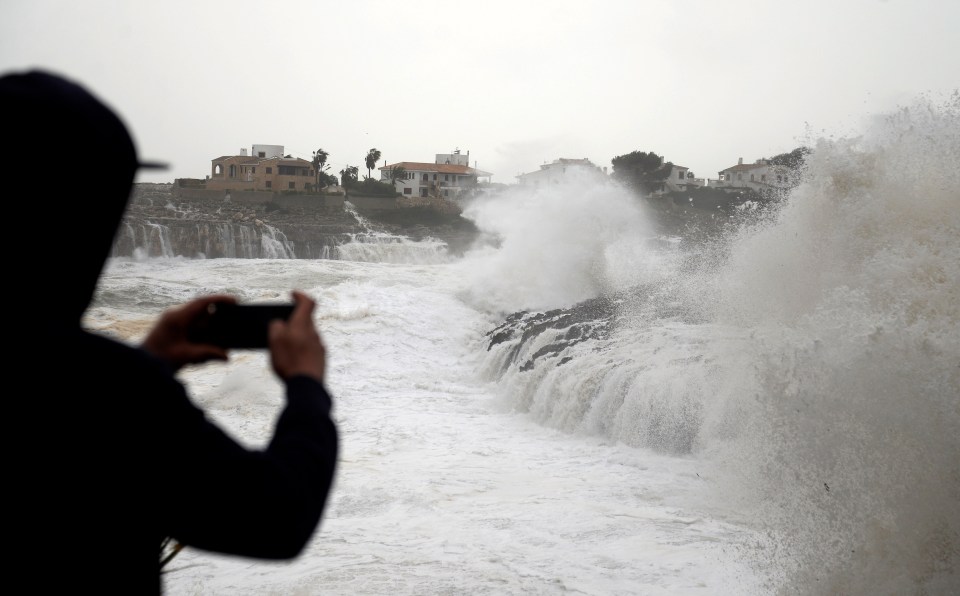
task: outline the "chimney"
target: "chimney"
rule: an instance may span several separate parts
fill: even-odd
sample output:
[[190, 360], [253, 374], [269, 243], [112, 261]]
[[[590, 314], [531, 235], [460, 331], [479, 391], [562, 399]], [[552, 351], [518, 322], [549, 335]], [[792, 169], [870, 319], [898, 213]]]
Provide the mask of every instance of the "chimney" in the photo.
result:
[[743, 163], [743, 159], [741, 156], [738, 161], [738, 165], [742, 165]]

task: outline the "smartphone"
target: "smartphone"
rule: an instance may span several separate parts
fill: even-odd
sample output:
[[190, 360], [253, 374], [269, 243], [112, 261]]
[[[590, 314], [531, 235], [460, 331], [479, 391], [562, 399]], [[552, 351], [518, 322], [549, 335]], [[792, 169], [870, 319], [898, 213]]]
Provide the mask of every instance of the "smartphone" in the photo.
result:
[[209, 304], [206, 316], [199, 320], [190, 333], [190, 340], [199, 343], [210, 343], [224, 348], [245, 349], [263, 349], [268, 347], [268, 329], [271, 321], [275, 319], [287, 320], [294, 309], [294, 304], [288, 303], [239, 304], [224, 302]]

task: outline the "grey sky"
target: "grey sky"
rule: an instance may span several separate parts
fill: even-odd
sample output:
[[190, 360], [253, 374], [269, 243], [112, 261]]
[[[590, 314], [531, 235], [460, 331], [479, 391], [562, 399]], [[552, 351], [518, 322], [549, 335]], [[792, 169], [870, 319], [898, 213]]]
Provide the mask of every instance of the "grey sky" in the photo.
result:
[[[954, 0], [814, 0], [806, 2], [585, 0], [455, 2], [350, 0], [335, 3], [301, 0], [271, 2], [171, 0], [147, 3], [101, 0], [4, 0], [0, 7], [0, 73], [34, 66], [56, 70], [86, 84], [125, 117], [143, 157], [171, 162], [171, 171], [141, 175], [140, 181], [163, 182], [179, 178], [201, 178], [210, 173], [210, 160], [258, 144], [283, 145], [287, 153], [308, 159], [318, 146], [329, 152], [332, 174], [351, 164], [366, 175], [363, 159], [368, 149], [378, 147], [385, 161], [432, 161], [436, 152], [469, 151], [471, 164], [493, 173], [493, 182], [514, 183], [516, 175], [559, 157], [586, 158], [609, 168], [611, 158], [634, 150], [654, 151], [706, 178], [735, 163], [787, 151], [817, 136], [841, 136], [858, 132], [865, 117], [907, 105], [922, 95], [941, 98], [960, 86], [960, 4]], [[51, 141], [50, 153], [62, 157], [64, 148]]]

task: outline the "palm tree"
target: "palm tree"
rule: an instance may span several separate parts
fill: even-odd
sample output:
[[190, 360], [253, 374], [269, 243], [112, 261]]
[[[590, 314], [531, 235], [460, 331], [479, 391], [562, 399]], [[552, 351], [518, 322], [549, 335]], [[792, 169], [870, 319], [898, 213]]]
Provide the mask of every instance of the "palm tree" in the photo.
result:
[[321, 187], [321, 182], [326, 161], [329, 155], [330, 154], [321, 148], [313, 152], [312, 163], [315, 169], [316, 175], [316, 187], [318, 191]]
[[368, 178], [372, 177], [371, 176], [371, 172], [374, 167], [381, 156], [381, 152], [375, 148], [371, 148], [368, 152], [365, 158], [365, 164], [368, 170]]
[[357, 181], [358, 175], [358, 167], [346, 165], [345, 168], [340, 171], [341, 177], [341, 185], [345, 188], [349, 187], [353, 183]]
[[391, 183], [396, 184], [396, 181], [399, 180], [404, 179], [406, 175], [406, 169], [402, 166], [395, 166], [389, 169], [389, 176]]

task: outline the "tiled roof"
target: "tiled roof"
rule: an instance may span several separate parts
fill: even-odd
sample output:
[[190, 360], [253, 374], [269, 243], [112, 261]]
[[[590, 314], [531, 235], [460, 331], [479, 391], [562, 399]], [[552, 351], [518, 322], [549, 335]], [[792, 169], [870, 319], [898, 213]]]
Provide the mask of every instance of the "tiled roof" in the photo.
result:
[[227, 156], [222, 156], [211, 161], [221, 161], [225, 160], [232, 159], [237, 163], [242, 164], [257, 164], [261, 159], [256, 157], [250, 156], [233, 156], [229, 155]]
[[440, 164], [425, 162], [399, 162], [377, 168], [381, 170], [388, 170], [397, 167], [403, 167], [407, 172], [418, 171], [433, 172], [447, 174], [489, 176], [493, 174], [464, 165], [444, 164]]
[[738, 164], [725, 169], [720, 172], [733, 171], [745, 171], [759, 168], [772, 166], [774, 164], [764, 163], [753, 163], [749, 164]]
[[253, 156], [222, 156], [211, 161], [216, 162], [230, 160], [237, 164], [244, 165], [256, 165], [262, 162], [275, 161], [280, 165], [289, 165], [302, 167], [306, 166], [308, 167], [312, 166], [312, 162], [301, 158], [292, 158], [276, 157], [264, 158]]

